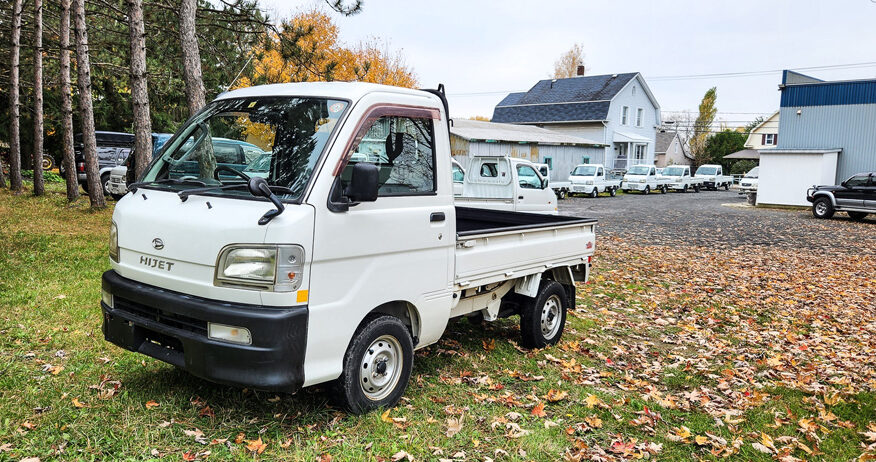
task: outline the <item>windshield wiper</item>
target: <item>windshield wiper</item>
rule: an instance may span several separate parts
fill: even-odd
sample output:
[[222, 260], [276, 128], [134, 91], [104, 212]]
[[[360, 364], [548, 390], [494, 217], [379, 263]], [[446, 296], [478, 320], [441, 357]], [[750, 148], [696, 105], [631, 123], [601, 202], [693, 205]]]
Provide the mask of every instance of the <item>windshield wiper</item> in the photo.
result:
[[218, 185], [180, 191], [178, 195], [184, 203], [191, 194], [216, 190], [226, 190], [246, 188], [253, 196], [268, 198], [277, 209], [267, 211], [259, 220], [257, 224], [262, 225], [267, 224], [274, 218], [284, 212], [285, 208], [282, 202], [273, 192], [284, 194], [293, 194], [292, 189], [282, 186], [275, 186], [269, 185], [265, 179], [261, 177], [251, 177], [248, 183], [243, 183], [228, 185]]
[[133, 193], [140, 187], [145, 186], [153, 184], [184, 184], [202, 186], [208, 186], [203, 181], [191, 179], [164, 178], [164, 179], [150, 181], [136, 182], [128, 186], [127, 190]]

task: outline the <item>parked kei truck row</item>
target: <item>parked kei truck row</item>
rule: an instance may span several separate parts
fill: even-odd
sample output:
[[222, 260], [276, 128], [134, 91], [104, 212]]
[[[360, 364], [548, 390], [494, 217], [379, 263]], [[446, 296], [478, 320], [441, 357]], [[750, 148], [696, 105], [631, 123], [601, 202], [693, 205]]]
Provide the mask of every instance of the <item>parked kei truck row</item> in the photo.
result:
[[[522, 345], [536, 349], [558, 342], [575, 299], [575, 281], [587, 281], [595, 245], [596, 219], [464, 207], [454, 199], [446, 100], [442, 91], [402, 89], [367, 83], [283, 83], [225, 92], [194, 116], [177, 132], [115, 207], [110, 234], [111, 268], [102, 277], [103, 335], [111, 343], [161, 360], [217, 383], [289, 392], [320, 383], [330, 383], [333, 398], [355, 414], [398, 403], [409, 381], [415, 351], [439, 340], [451, 318], [472, 316], [489, 321], [519, 315]], [[515, 194], [545, 187], [507, 158], [483, 160], [477, 169], [495, 182], [484, 185], [514, 187]], [[246, 140], [265, 152], [264, 169], [249, 173], [216, 159], [222, 155], [220, 139]]]

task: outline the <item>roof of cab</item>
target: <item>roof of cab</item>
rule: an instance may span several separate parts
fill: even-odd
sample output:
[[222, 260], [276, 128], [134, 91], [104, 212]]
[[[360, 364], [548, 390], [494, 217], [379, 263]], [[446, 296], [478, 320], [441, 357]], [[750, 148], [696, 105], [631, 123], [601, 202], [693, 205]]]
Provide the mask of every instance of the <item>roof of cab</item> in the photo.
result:
[[216, 100], [246, 97], [277, 96], [300, 96], [345, 99], [352, 101], [356, 101], [368, 93], [381, 92], [410, 95], [428, 98], [440, 106], [441, 104], [437, 97], [427, 92], [421, 90], [362, 82], [305, 82], [301, 83], [286, 83], [262, 85], [237, 89], [220, 94]]

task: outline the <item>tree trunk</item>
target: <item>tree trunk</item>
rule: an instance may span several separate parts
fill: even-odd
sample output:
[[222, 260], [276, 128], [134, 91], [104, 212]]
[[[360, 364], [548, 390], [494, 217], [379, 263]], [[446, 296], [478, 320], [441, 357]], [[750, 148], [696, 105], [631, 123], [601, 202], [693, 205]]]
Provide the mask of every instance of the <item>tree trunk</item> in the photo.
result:
[[180, 42], [183, 61], [183, 70], [187, 103], [190, 115], [193, 115], [205, 105], [205, 92], [203, 83], [199, 47], [196, 34], [196, 20], [197, 0], [181, 0], [179, 13], [180, 23]]
[[20, 38], [21, 32], [22, 0], [14, 0], [12, 8], [12, 42], [10, 76], [10, 117], [11, 121], [10, 134], [10, 155], [9, 159], [10, 187], [16, 193], [20, 193], [22, 189], [21, 161], [20, 126], [20, 97], [19, 93], [20, 83], [19, 79], [20, 61]]
[[131, 56], [130, 68], [132, 88], [133, 120], [135, 140], [133, 169], [135, 169], [135, 178], [139, 179], [141, 175], [152, 158], [152, 142], [150, 112], [147, 77], [145, 31], [142, 0], [128, 0], [128, 9], [130, 36]]
[[60, 38], [60, 81], [62, 101], [63, 133], [63, 159], [64, 173], [66, 182], [67, 198], [70, 203], [79, 198], [79, 187], [74, 154], [74, 142], [72, 108], [72, 98], [70, 68], [70, 14], [71, 0], [61, 0], [61, 15], [59, 28]]
[[43, 7], [42, 0], [34, 0], [34, 82], [34, 112], [33, 117], [34, 129], [33, 152], [33, 195], [38, 196], [45, 194], [42, 164], [44, 137], [43, 132], [44, 123], [43, 116], [43, 84], [42, 47], [42, 11]]
[[83, 139], [83, 150], [90, 202], [92, 208], [102, 208], [106, 206], [103, 185], [98, 176], [98, 170], [92, 97], [88, 40], [85, 17], [85, 0], [74, 0], [74, 15], [78, 77], [77, 82], [80, 95], [80, 114]]

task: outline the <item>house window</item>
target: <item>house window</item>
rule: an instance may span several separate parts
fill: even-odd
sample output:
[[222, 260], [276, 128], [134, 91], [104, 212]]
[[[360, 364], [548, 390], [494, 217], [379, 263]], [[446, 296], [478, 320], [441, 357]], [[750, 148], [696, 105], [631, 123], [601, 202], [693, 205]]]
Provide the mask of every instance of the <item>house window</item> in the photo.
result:
[[777, 135], [775, 134], [764, 134], [762, 137], [762, 144], [765, 145], [775, 145], [777, 140]]
[[590, 157], [588, 156], [582, 156], [581, 164], [589, 164], [590, 162]]
[[627, 125], [628, 123], [629, 111], [629, 107], [627, 106], [623, 106], [622, 111], [621, 124], [623, 125]]
[[645, 145], [640, 144], [635, 146], [635, 159], [638, 161], [642, 161], [645, 159], [646, 147]]
[[636, 94], [636, 86], [634, 86], [636, 85], [632, 86], [632, 95], [635, 96]]
[[548, 168], [552, 170], [553, 169], [552, 162], [552, 158], [550, 157], [545, 157], [544, 159], [544, 163], [547, 164]]
[[637, 108], [636, 117], [636, 126], [641, 128], [643, 124], [644, 112], [643, 108]]
[[674, 148], [675, 154], [678, 154], [679, 152], [679, 145], [678, 143], [674, 143]]

